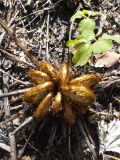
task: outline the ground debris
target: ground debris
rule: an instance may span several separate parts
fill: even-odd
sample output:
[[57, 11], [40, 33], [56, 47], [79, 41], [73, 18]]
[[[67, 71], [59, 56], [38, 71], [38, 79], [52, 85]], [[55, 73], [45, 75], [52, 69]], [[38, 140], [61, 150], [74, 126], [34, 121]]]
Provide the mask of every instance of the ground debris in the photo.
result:
[[115, 153], [120, 153], [120, 120], [118, 119], [113, 119], [112, 121], [108, 122], [107, 123], [104, 119], [98, 122], [98, 132], [99, 136], [100, 148], [99, 152], [100, 154], [104, 154], [106, 151], [117, 152]]
[[[72, 66], [74, 68], [75, 76], [91, 72], [97, 72], [102, 73], [103, 78], [100, 84], [95, 88], [95, 92], [97, 95], [96, 103], [90, 107], [89, 113], [83, 117], [79, 118], [75, 125], [71, 126], [68, 125], [61, 116], [55, 117], [49, 116], [45, 118], [38, 124], [36, 124], [32, 116], [33, 111], [23, 100], [22, 95], [25, 91], [30, 89], [33, 85], [27, 76], [28, 68], [35, 67], [28, 58], [15, 43], [5, 32], [0, 25], [0, 160], [10, 159], [15, 160], [18, 158], [21, 160], [30, 160], [34, 159], [51, 160], [55, 159], [56, 160], [95, 160], [100, 159], [102, 154], [103, 158], [107, 160], [109, 159], [118, 160], [118, 155], [113, 152], [120, 152], [119, 144], [120, 146], [120, 123], [119, 119], [120, 103], [120, 68], [119, 64], [113, 64], [113, 61], [118, 62], [118, 57], [112, 58], [112, 62], [104, 60], [106, 66], [96, 68], [92, 66], [87, 65], [83, 67], [76, 67]], [[66, 46], [66, 43], [69, 38], [70, 18], [75, 12], [77, 8], [81, 10], [87, 9], [101, 12], [101, 16], [97, 19], [98, 25], [97, 37], [106, 30], [109, 34], [119, 34], [120, 28], [120, 23], [119, 8], [120, 4], [119, 0], [100, 0], [96, 1], [90, 0], [75, 1], [69, 0], [41, 0], [43, 1], [35, 0], [23, 0], [25, 1], [17, 0], [0, 0], [0, 16], [16, 34], [16, 35], [27, 47], [33, 56], [40, 60], [46, 60], [60, 68], [58, 65], [67, 60], [71, 65], [71, 56], [70, 52]], [[117, 43], [113, 49], [113, 51], [119, 56], [119, 49]]]

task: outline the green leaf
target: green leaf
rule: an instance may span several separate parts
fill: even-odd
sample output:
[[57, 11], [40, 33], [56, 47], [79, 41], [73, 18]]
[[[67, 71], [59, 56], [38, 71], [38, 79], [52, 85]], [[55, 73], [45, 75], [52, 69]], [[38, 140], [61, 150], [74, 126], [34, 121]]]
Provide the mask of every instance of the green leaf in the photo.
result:
[[87, 42], [86, 41], [86, 39], [85, 38], [81, 38], [81, 39], [76, 40], [78, 39], [72, 40], [67, 41], [66, 45], [69, 47], [75, 45], [83, 43]]
[[102, 37], [102, 39], [109, 39], [114, 41], [118, 43], [120, 43], [120, 36], [118, 35], [113, 35], [103, 34]]
[[90, 58], [92, 53], [92, 46], [89, 44], [84, 44], [80, 45], [80, 46], [75, 54], [72, 59], [72, 61], [75, 65], [76, 63], [76, 66], [80, 66], [78, 65], [82, 66], [86, 64]]
[[93, 53], [95, 54], [99, 53], [97, 54], [102, 53], [106, 52], [112, 48], [112, 41], [108, 39], [104, 40], [105, 39], [101, 39], [99, 40], [93, 44]]
[[85, 39], [88, 40], [94, 40], [95, 38], [95, 34], [93, 30], [87, 30], [87, 29], [83, 31], [81, 35], [84, 36]]
[[68, 40], [66, 44], [68, 48], [69, 47], [75, 45], [75, 40], [69, 40], [69, 42]]
[[81, 34], [84, 30], [93, 30], [94, 32], [95, 27], [96, 23], [95, 25], [95, 20], [87, 18], [88, 19], [84, 19], [79, 23], [78, 30]]
[[96, 12], [88, 10], [84, 10], [82, 11], [84, 15], [94, 16], [98, 15], [98, 12]]
[[77, 11], [71, 18], [70, 21], [73, 22], [75, 21], [75, 19], [79, 18], [79, 19], [83, 17], [85, 17], [83, 13], [81, 11]]
[[81, 35], [77, 35], [76, 38], [76, 40], [79, 40], [84, 38], [85, 37]]

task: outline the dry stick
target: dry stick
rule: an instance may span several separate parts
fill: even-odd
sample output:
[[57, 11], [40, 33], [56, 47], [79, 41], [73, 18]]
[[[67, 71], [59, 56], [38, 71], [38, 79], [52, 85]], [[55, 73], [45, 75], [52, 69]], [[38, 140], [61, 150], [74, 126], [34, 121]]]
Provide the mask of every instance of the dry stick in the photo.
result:
[[48, 143], [46, 150], [46, 152], [43, 157], [43, 160], [48, 160], [51, 146], [52, 146], [53, 142], [55, 138], [57, 128], [56, 121], [55, 124], [54, 122], [51, 130], [51, 133], [49, 138]]
[[39, 67], [39, 61], [32, 55], [31, 51], [27, 49], [28, 48], [24, 45], [23, 45], [22, 41], [18, 38], [17, 38], [15, 34], [12, 30], [8, 28], [6, 24], [5, 24], [1, 18], [0, 19], [0, 24], [4, 29], [7, 33], [15, 42], [23, 51], [26, 55], [31, 61], [32, 63], [38, 67]]
[[69, 125], [68, 134], [68, 145], [69, 153], [70, 157], [73, 157], [71, 149], [71, 134], [70, 136], [71, 132], [71, 125]]
[[45, 18], [44, 21], [42, 25], [39, 29], [41, 31], [37, 32], [39, 33], [39, 41], [38, 39], [39, 48], [38, 53], [42, 52], [41, 51], [41, 47], [40, 40], [42, 39], [42, 35], [45, 24], [46, 20]]
[[84, 0], [80, 1], [84, 4], [82, 5], [85, 5], [91, 8], [90, 2], [89, 4], [86, 0]]
[[26, 83], [22, 81], [15, 78], [1, 69], [0, 68], [0, 72], [1, 72], [6, 75], [10, 77], [12, 79], [24, 85], [28, 86], [28, 83]]
[[33, 133], [32, 131], [29, 136], [22, 149], [18, 156], [19, 159], [21, 159], [22, 155], [23, 155], [27, 145]]
[[1, 148], [6, 151], [9, 152], [10, 152], [10, 146], [7, 144], [3, 142], [5, 142], [9, 143], [9, 141], [7, 137], [1, 132], [0, 133], [0, 140], [1, 138], [0, 144], [0, 148]]
[[9, 133], [10, 145], [10, 150], [11, 160], [17, 160], [17, 155], [16, 144], [15, 135], [12, 134], [12, 132]]
[[15, 134], [21, 129], [25, 126], [32, 122], [34, 119], [33, 117], [30, 117], [26, 120], [19, 126], [12, 132], [13, 136]]
[[97, 116], [97, 118], [100, 114], [100, 116], [103, 115], [109, 117], [110, 117], [114, 116], [108, 113], [106, 113], [103, 111], [100, 112], [95, 110], [94, 109], [89, 107], [89, 111], [92, 113], [95, 113]]
[[[13, 127], [12, 121], [11, 121], [7, 124], [6, 128], [7, 126], [8, 135], [10, 143], [10, 154], [11, 160], [17, 160], [17, 156], [16, 143], [15, 137], [12, 133]], [[4, 97], [4, 101], [5, 115], [7, 117], [11, 117], [10, 108], [8, 101], [8, 97]], [[4, 81], [3, 86], [4, 93], [7, 93], [8, 89], [7, 91], [7, 83], [9, 78], [7, 78], [9, 77], [5, 75], [3, 78], [3, 83]]]
[[33, 12], [29, 14], [26, 15], [28, 16], [24, 16], [18, 19], [17, 22], [21, 22], [23, 20], [27, 18], [29, 18], [29, 16], [34, 15], [38, 13], [41, 14], [39, 13], [43, 13], [43, 11], [48, 10], [49, 10], [49, 8], [45, 8], [42, 10], [38, 10]]
[[29, 141], [28, 144], [36, 153], [37, 151], [37, 154], [42, 155], [39, 150], [37, 150]]
[[[63, 39], [64, 38], [64, 34], [65, 30], [64, 32], [64, 26], [62, 26], [61, 37], [58, 41], [58, 42], [53, 45], [55, 46], [50, 49], [49, 48], [49, 52], [53, 51], [53, 49], [55, 49]], [[53, 29], [52, 30], [53, 32]]]
[[78, 123], [81, 133], [84, 135], [85, 139], [86, 142], [89, 148], [92, 153], [95, 160], [98, 160], [96, 153], [91, 144], [86, 134], [82, 124], [80, 120], [79, 119]]
[[25, 27], [25, 28], [29, 26], [30, 26], [30, 24], [40, 15], [38, 14], [30, 21], [29, 22]]
[[24, 5], [22, 1], [20, 0], [19, 1], [20, 3], [25, 13], [26, 13], [26, 10]]
[[20, 160], [23, 155], [27, 145], [30, 139], [33, 134], [33, 131], [32, 131], [29, 136], [24, 145], [18, 156], [18, 160], [19, 158]]
[[[16, 18], [19, 12], [20, 11], [16, 12], [16, 13], [13, 18], [12, 17], [9, 23], [8, 26], [9, 28], [13, 22]], [[0, 46], [5, 35], [5, 32], [4, 32], [0, 35], [2, 35], [2, 38], [0, 38]]]
[[13, 91], [8, 93], [0, 94], [0, 98], [7, 97], [15, 95], [23, 94], [25, 92], [31, 89], [32, 88], [25, 88], [27, 89], [16, 90], [18, 91]]
[[18, 113], [13, 115], [9, 118], [8, 118], [3, 122], [0, 123], [0, 128], [4, 128], [2, 127], [6, 125], [6, 124], [19, 116], [20, 116], [20, 115], [19, 111]]
[[6, 137], [5, 133], [3, 133], [0, 129], [0, 137], [8, 143], [9, 143], [8, 137]]
[[35, 68], [35, 66], [30, 63], [27, 62], [19, 59], [17, 56], [13, 55], [8, 52], [4, 50], [0, 49], [1, 53], [5, 55], [11, 60], [19, 63], [22, 64], [26, 65], [30, 67]]
[[49, 58], [48, 49], [49, 36], [49, 13], [48, 11], [47, 22], [47, 27], [46, 40], [46, 59], [49, 60], [50, 56]]
[[87, 124], [84, 122], [83, 123], [84, 127], [89, 139], [91, 143], [95, 146], [95, 144], [88, 130]]
[[101, 82], [99, 83], [103, 85], [106, 84], [104, 87], [105, 88], [110, 87], [110, 85], [112, 85], [116, 83], [120, 83], [120, 78], [118, 78], [118, 79], [110, 81], [108, 81], [110, 80]]
[[17, 105], [17, 106], [11, 108], [11, 111], [17, 110], [23, 108], [23, 107], [22, 103], [21, 105]]
[[[24, 16], [18, 19], [17, 22], [21, 22], [21, 20], [28, 18], [29, 18], [29, 16], [37, 14], [37, 16], [36, 17], [40, 15], [42, 13], [43, 15], [44, 11], [48, 11], [53, 8], [55, 7], [55, 5], [53, 6], [50, 8], [51, 7], [47, 7], [41, 10], [38, 10], [26, 15], [27, 16]], [[61, 1], [62, 1], [63, 0], [61, 0]]]
[[103, 154], [104, 159], [107, 158], [105, 159], [112, 160], [120, 160], [120, 158], [115, 157], [111, 155]]
[[53, 49], [54, 49], [59, 45], [62, 40], [63, 40], [64, 36], [62, 36], [58, 41], [56, 44], [53, 45], [55, 46], [50, 49], [49, 48], [49, 52], [53, 51]]

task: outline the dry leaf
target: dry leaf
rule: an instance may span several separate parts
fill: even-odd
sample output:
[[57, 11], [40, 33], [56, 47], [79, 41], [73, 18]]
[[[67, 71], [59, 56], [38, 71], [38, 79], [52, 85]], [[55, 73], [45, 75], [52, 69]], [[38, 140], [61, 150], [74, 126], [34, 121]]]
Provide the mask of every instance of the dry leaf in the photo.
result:
[[106, 151], [110, 151], [120, 153], [120, 120], [116, 119], [115, 119], [109, 123], [105, 122], [107, 121], [102, 120], [99, 122], [98, 123], [98, 127], [99, 139], [100, 145], [99, 149], [100, 147], [99, 153], [102, 154]]
[[108, 52], [110, 53], [103, 54], [98, 57], [97, 58], [94, 64], [95, 67], [107, 67], [108, 68], [119, 62], [120, 54], [118, 54], [114, 52]]

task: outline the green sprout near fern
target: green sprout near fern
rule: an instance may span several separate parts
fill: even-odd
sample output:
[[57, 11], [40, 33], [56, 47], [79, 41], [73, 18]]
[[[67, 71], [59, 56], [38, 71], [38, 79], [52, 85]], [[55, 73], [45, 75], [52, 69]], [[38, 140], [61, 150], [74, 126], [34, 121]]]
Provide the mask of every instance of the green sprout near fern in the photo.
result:
[[111, 49], [113, 45], [113, 41], [120, 43], [120, 36], [116, 35], [112, 35], [106, 34], [107, 33], [102, 34], [102, 36], [97, 39], [96, 38], [95, 32], [94, 32], [96, 27], [96, 23], [94, 19], [90, 18], [100, 14], [92, 11], [84, 10], [82, 11], [77, 11], [71, 18], [71, 22], [74, 23], [75, 19], [82, 19], [78, 25], [77, 32], [78, 30], [79, 36], [78, 34], [74, 40], [70, 40], [67, 42], [67, 46], [70, 47], [74, 47], [75, 49], [75, 53], [72, 59], [72, 62], [77, 66], [82, 66], [86, 64], [91, 58], [93, 56], [97, 54], [105, 53]]

